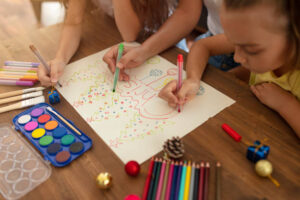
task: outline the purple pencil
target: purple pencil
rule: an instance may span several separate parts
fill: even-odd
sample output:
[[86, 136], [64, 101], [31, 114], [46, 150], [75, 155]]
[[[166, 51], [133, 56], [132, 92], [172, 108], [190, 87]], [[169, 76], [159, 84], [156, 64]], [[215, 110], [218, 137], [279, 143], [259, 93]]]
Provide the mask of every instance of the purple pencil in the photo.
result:
[[161, 169], [159, 183], [156, 196], [156, 200], [159, 200], [160, 198], [161, 193], [162, 191], [162, 187], [164, 176], [166, 164], [166, 162], [167, 161], [163, 160]]
[[168, 178], [167, 187], [165, 199], [169, 199], [170, 197], [171, 190], [172, 180], [174, 168], [174, 161], [172, 161], [170, 167]]

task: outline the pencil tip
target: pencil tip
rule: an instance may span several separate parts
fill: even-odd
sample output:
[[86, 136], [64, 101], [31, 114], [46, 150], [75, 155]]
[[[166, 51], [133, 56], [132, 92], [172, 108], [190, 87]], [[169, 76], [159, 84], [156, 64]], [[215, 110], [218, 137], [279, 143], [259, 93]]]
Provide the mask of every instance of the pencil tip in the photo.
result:
[[34, 45], [30, 44], [32, 45], [29, 45], [29, 47], [32, 51], [36, 51], [36, 47], [35, 49]]
[[217, 167], [221, 167], [221, 163], [218, 161], [216, 164]]

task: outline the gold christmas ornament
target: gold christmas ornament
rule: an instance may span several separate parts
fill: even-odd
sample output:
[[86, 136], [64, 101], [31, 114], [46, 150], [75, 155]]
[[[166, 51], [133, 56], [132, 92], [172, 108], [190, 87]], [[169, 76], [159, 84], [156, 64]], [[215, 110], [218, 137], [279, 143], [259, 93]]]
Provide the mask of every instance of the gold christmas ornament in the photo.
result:
[[258, 175], [263, 177], [267, 177], [278, 187], [280, 186], [279, 182], [276, 180], [271, 176], [273, 169], [271, 162], [270, 162], [267, 160], [259, 160], [255, 165], [255, 170]]
[[111, 187], [112, 185], [112, 176], [107, 172], [103, 172], [99, 174], [96, 179], [97, 184], [99, 188], [103, 189], [107, 189]]

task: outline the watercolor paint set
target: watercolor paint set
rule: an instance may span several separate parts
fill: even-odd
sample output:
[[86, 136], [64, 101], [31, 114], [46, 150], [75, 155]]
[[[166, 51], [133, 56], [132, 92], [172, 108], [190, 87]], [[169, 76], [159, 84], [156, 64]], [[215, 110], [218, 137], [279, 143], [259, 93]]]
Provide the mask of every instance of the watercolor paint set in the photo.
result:
[[41, 103], [21, 113], [14, 117], [13, 121], [16, 130], [22, 132], [25, 137], [43, 154], [45, 160], [51, 161], [51, 164], [57, 167], [62, 167], [67, 165], [74, 160], [80, 156], [85, 152], [91, 148], [92, 144], [92, 140], [82, 132], [71, 122], [66, 119], [47, 103]]

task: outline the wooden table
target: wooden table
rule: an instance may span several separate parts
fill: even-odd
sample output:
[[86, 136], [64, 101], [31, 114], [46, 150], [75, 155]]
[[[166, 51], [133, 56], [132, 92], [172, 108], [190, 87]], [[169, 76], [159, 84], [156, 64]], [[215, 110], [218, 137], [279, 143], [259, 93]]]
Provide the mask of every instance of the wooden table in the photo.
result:
[[[299, 140], [295, 134], [280, 116], [260, 103], [253, 95], [246, 84], [234, 78], [231, 74], [222, 72], [210, 66], [206, 71], [203, 80], [225, 94], [237, 101], [237, 102], [210, 119], [183, 138], [186, 151], [184, 159], [201, 161], [202, 160], [209, 161], [213, 165], [211, 170], [209, 190], [209, 199], [215, 199], [215, 162], [219, 160], [222, 164], [222, 199], [252, 199], [298, 199], [300, 195], [300, 159]], [[136, 194], [141, 196], [149, 165], [149, 161], [142, 164], [140, 175], [136, 178], [129, 177], [125, 172], [123, 163], [88, 125], [64, 98], [61, 103], [54, 106], [58, 111], [71, 120], [93, 140], [93, 147], [76, 161], [63, 168], [52, 167], [52, 174], [50, 178], [24, 197], [31, 200], [38, 199], [105, 199], [120, 200], [129, 194]], [[0, 63], [9, 60], [36, 61], [34, 55], [30, 52], [28, 45], [34, 43], [47, 60], [53, 58], [58, 45], [59, 37], [62, 25], [54, 25], [28, 34], [4, 41], [0, 43]], [[111, 46], [122, 41], [113, 20], [102, 14], [98, 14], [97, 20], [93, 17], [87, 17], [84, 27], [83, 37], [79, 49], [71, 61], [75, 61]], [[271, 149], [268, 159], [273, 163], [274, 171], [273, 175], [282, 185], [278, 189], [270, 180], [258, 177], [254, 171], [254, 164], [246, 159], [246, 147], [242, 144], [237, 143], [221, 130], [222, 123], [228, 123], [248, 141], [267, 138]], [[109, 190], [100, 190], [97, 186], [95, 180], [98, 173], [107, 171], [112, 174], [114, 181], [113, 187]], [[173, 63], [175, 63], [178, 49], [172, 48], [160, 54]], [[6, 113], [0, 115], [1, 122], [11, 123], [14, 116], [23, 110], [19, 110]], [[22, 88], [13, 86], [0, 86], [0, 92], [11, 91]]]

